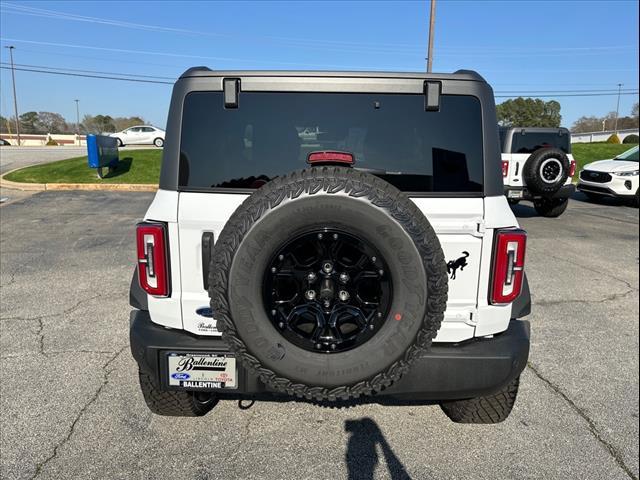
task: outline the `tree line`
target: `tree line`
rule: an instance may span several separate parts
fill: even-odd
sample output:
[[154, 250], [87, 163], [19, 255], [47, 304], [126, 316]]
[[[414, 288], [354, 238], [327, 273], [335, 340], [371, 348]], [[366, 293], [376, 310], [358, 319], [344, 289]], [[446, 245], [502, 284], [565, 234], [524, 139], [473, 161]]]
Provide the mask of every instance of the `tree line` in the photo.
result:
[[[496, 106], [498, 121], [501, 126], [534, 127], [551, 127], [556, 128], [560, 126], [562, 120], [560, 103], [554, 100], [546, 101], [539, 99], [519, 97], [515, 99], [510, 99]], [[575, 133], [591, 132], [614, 129], [616, 124], [616, 112], [610, 112], [605, 117], [583, 116], [574, 122], [570, 130]], [[629, 116], [619, 115], [617, 123], [617, 130], [637, 128], [639, 124], [638, 115], [638, 103], [634, 103]]]
[[[78, 132], [82, 134], [91, 133], [97, 134], [102, 133], [110, 133], [120, 131], [135, 125], [142, 125], [147, 123], [141, 116], [123, 117], [112, 117], [108, 115], [85, 115], [79, 125], [74, 122], [68, 122], [60, 113], [42, 111], [40, 112], [31, 111], [20, 115], [19, 114], [20, 134], [74, 134]], [[15, 134], [15, 117], [6, 118], [0, 115], [0, 133], [11, 133]]]

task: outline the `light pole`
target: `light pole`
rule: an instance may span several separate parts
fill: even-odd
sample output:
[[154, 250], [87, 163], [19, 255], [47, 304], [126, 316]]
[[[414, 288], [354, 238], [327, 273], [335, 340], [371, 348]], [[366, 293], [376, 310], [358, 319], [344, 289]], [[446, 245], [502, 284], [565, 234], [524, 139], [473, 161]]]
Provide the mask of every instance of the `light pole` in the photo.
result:
[[434, 25], [435, 23], [435, 6], [436, 0], [431, 0], [430, 15], [429, 33], [428, 40], [427, 63], [427, 73], [432, 72], [433, 54]]
[[79, 123], [79, 99], [75, 99], [76, 107], [77, 120], [76, 125], [76, 134], [78, 135], [80, 134]]
[[619, 106], [621, 90], [621, 86], [624, 84], [619, 83], [618, 86], [618, 93], [616, 111], [615, 121], [614, 130], [617, 135], [618, 130], [618, 126]]
[[8, 48], [10, 53], [11, 70], [12, 74], [13, 89], [14, 105], [14, 109], [16, 128], [16, 138], [17, 144], [19, 147], [21, 142], [20, 133], [18, 112], [16, 91], [15, 74], [13, 58], [13, 53], [14, 46], [7, 46], [4, 48]]

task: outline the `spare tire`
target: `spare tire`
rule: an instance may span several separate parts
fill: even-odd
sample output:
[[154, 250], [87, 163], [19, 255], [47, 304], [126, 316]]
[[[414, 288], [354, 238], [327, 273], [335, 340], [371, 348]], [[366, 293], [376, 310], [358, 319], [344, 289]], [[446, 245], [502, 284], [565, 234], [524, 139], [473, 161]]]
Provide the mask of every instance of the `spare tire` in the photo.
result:
[[441, 324], [447, 300], [448, 284], [446, 264], [440, 243], [430, 223], [407, 196], [388, 183], [369, 174], [343, 167], [314, 167], [274, 179], [252, 194], [234, 213], [223, 229], [215, 245], [210, 268], [209, 292], [213, 311], [224, 339], [241, 364], [256, 375], [271, 389], [311, 400], [345, 400], [379, 392], [400, 378], [420, 354], [429, 347]]
[[567, 179], [570, 171], [570, 163], [568, 157], [562, 150], [555, 148], [542, 148], [533, 152], [527, 160], [523, 169], [523, 177], [530, 192], [544, 196], [547, 196], [555, 193], [563, 186]]

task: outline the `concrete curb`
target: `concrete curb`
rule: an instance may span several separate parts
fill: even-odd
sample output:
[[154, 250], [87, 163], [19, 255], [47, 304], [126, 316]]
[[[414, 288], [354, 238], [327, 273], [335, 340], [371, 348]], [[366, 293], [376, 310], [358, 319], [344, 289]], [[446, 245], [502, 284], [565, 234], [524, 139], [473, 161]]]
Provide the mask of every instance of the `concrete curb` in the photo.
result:
[[100, 191], [125, 191], [148, 192], [154, 192], [158, 190], [158, 185], [150, 184], [130, 184], [86, 183], [25, 183], [9, 181], [3, 177], [19, 169], [14, 169], [0, 176], [0, 187], [25, 191], [71, 190]]

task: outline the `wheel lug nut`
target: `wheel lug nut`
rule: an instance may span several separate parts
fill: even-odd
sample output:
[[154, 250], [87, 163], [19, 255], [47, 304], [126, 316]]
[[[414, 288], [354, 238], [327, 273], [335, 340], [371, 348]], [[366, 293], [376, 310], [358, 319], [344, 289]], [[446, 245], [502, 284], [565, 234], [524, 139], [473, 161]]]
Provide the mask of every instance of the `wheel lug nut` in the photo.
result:
[[284, 258], [284, 255], [280, 254], [278, 258], [281, 262]]
[[276, 273], [277, 271], [276, 267], [272, 267], [271, 270], [272, 273]]
[[284, 324], [283, 322], [279, 322], [278, 324], [279, 328], [282, 328], [280, 329], [284, 328]]
[[272, 316], [275, 316], [277, 312], [275, 311], [277, 310], [273, 309], [271, 311]]
[[315, 281], [317, 277], [315, 273], [314, 272], [310, 272], [307, 276], [307, 278], [309, 282], [313, 282]]
[[320, 349], [321, 348], [321, 344], [319, 343], [318, 343], [315, 345], [316, 349]]
[[331, 344], [331, 349], [334, 350], [336, 349], [336, 344]]
[[377, 261], [377, 257], [373, 256], [371, 259], [372, 262], [376, 262]]
[[320, 232], [317, 236], [318, 239], [322, 239], [323, 238], [323, 234], [321, 233]]
[[339, 279], [342, 283], [347, 283], [349, 280], [349, 276], [348, 274], [343, 272], [343, 273], [340, 274]]
[[331, 273], [333, 269], [333, 265], [329, 262], [325, 262], [327, 263], [324, 263], [322, 268], [325, 273]]
[[381, 277], [384, 273], [384, 272], [381, 268], [378, 272]]
[[372, 324], [370, 324], [369, 327], [370, 330], [374, 330], [375, 326]]
[[378, 312], [377, 315], [378, 318], [382, 318], [382, 312]]
[[316, 296], [316, 292], [313, 290], [308, 290], [305, 295], [308, 300], [314, 300]]
[[338, 234], [336, 233], [333, 234], [333, 239], [336, 240], [338, 239]]
[[349, 294], [347, 291], [343, 290], [342, 289], [339, 293], [339, 299], [344, 302], [346, 302], [349, 298]]

